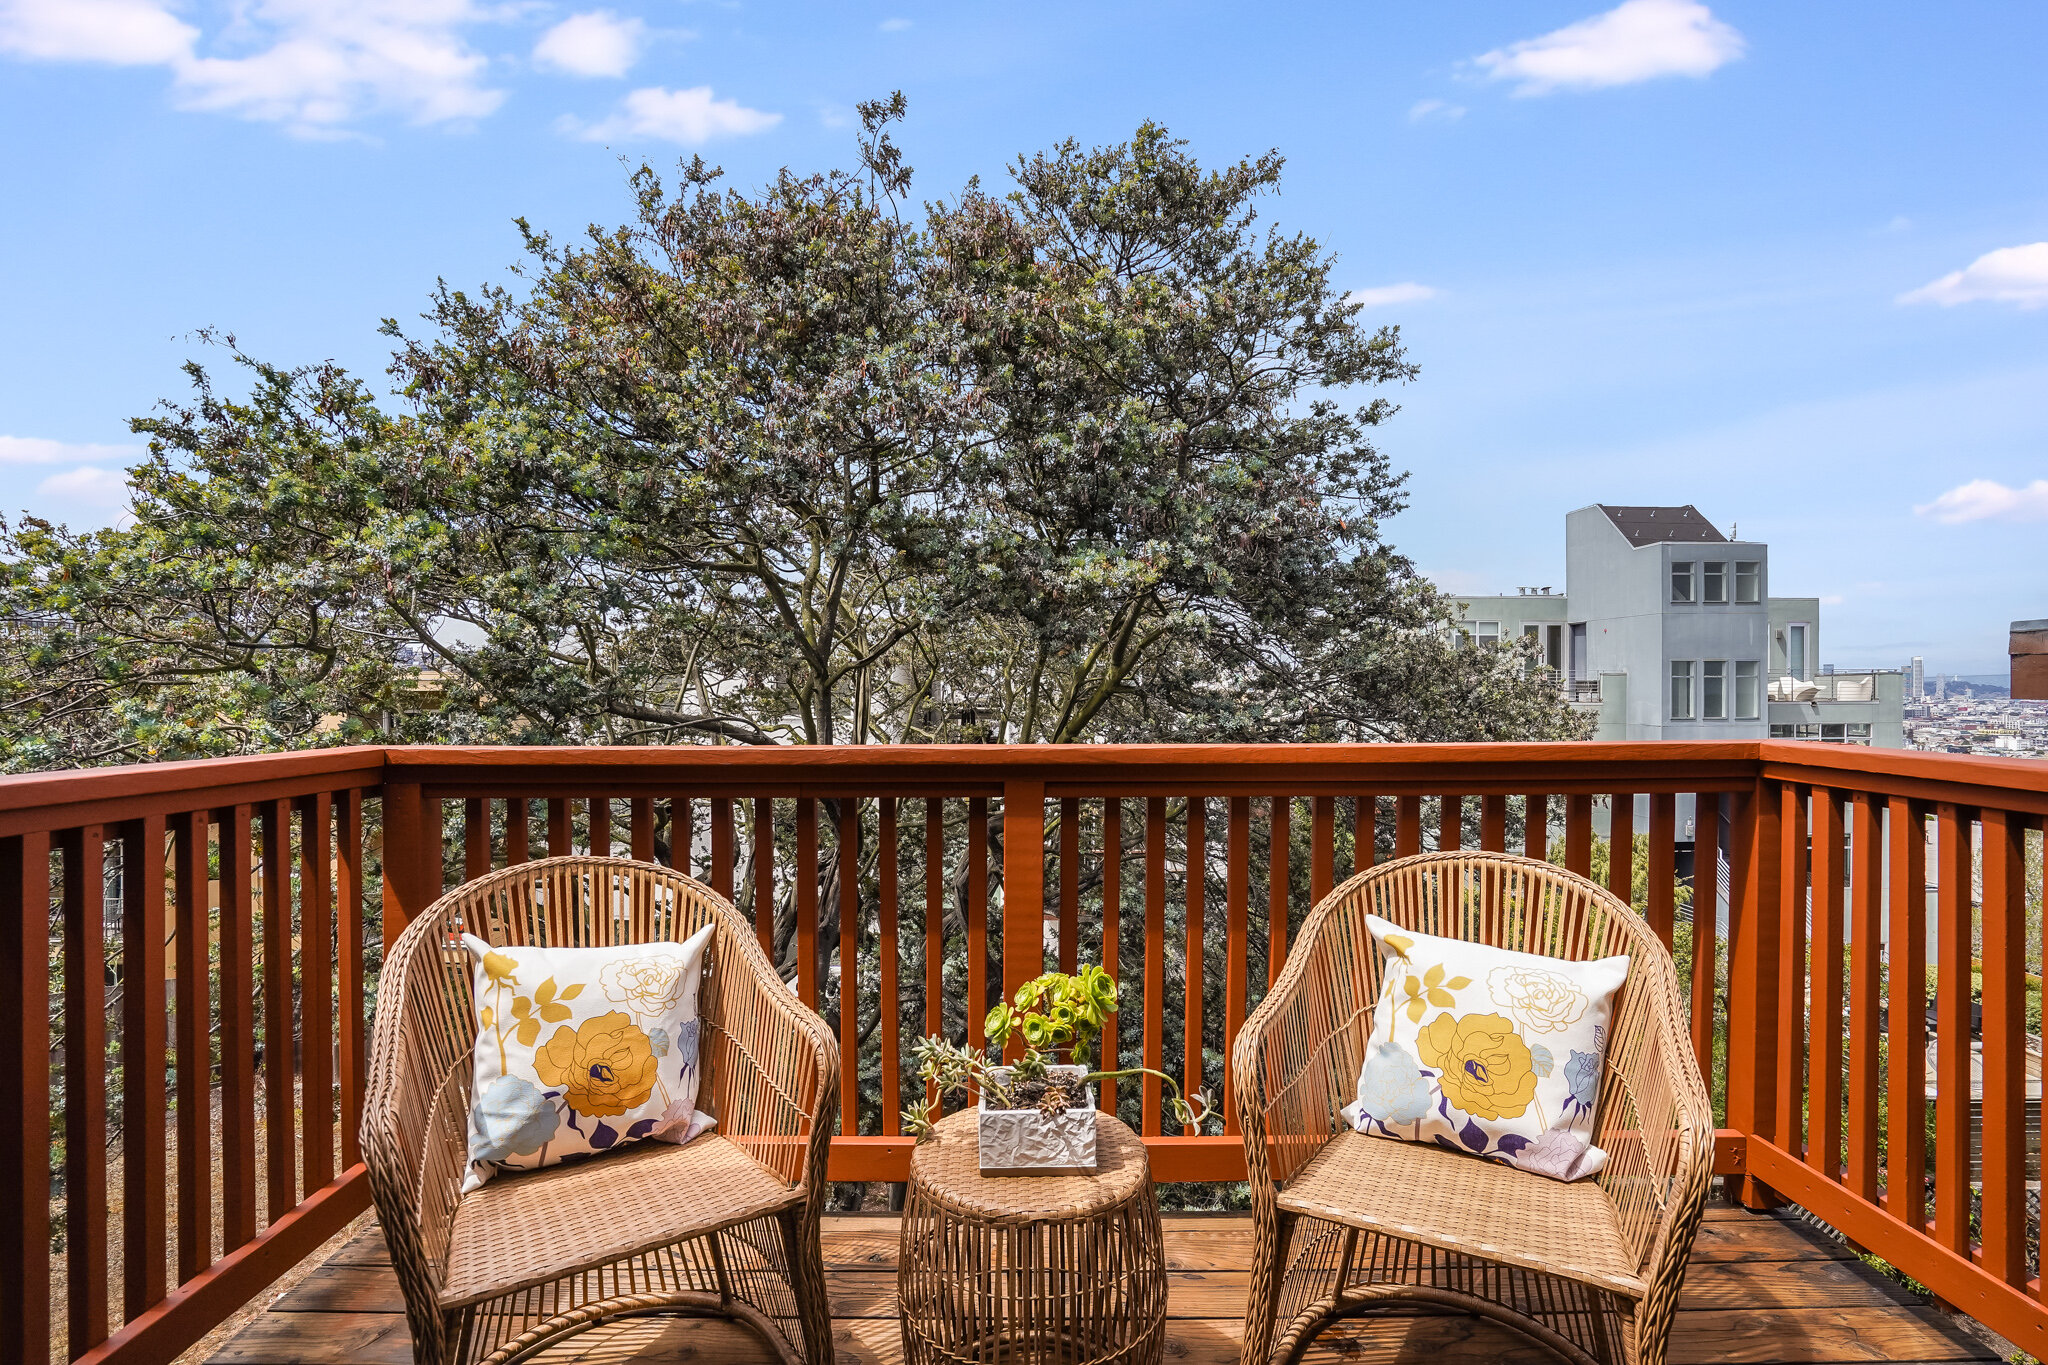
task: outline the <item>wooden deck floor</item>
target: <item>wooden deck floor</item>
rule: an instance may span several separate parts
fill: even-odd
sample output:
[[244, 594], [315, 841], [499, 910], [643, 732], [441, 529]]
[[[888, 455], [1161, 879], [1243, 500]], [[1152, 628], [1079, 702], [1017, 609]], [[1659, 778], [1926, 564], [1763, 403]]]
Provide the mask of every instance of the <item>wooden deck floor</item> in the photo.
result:
[[[1862, 1265], [1844, 1249], [1794, 1222], [1713, 1206], [1697, 1240], [1672, 1341], [1673, 1362], [1992, 1361], [2000, 1357], [1944, 1316]], [[380, 1236], [373, 1227], [308, 1276], [211, 1358], [218, 1365], [349, 1362], [402, 1365], [412, 1359], [399, 1293]], [[1164, 1229], [1171, 1277], [1168, 1361], [1176, 1365], [1219, 1365], [1236, 1360], [1248, 1270], [1250, 1220], [1236, 1215], [1168, 1216]], [[855, 1215], [827, 1218], [822, 1239], [841, 1361], [854, 1365], [900, 1360], [894, 1297], [897, 1227], [893, 1216]], [[1328, 1334], [1310, 1359], [1354, 1365], [1430, 1360], [1440, 1365], [1550, 1360], [1511, 1334], [1469, 1318], [1436, 1316], [1384, 1320]], [[759, 1343], [729, 1324], [686, 1320], [644, 1320], [616, 1325], [557, 1348], [546, 1360], [609, 1365], [766, 1360]]]

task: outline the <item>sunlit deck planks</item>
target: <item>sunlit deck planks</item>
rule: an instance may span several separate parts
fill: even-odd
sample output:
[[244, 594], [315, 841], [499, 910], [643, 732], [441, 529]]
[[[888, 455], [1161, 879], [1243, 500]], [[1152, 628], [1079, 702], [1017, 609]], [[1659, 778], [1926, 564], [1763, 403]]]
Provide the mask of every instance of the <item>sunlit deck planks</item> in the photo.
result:
[[[1991, 1349], [1833, 1244], [1792, 1222], [1713, 1205], [1697, 1240], [1672, 1340], [1673, 1362], [1991, 1361], [1999, 1358]], [[412, 1359], [399, 1294], [379, 1234], [372, 1228], [319, 1267], [211, 1358], [220, 1365], [347, 1362], [404, 1365]], [[1168, 1360], [1176, 1365], [1219, 1365], [1237, 1360], [1240, 1320], [1249, 1272], [1250, 1220], [1244, 1215], [1168, 1215], [1165, 1242], [1171, 1276]], [[824, 1252], [841, 1361], [854, 1365], [900, 1360], [894, 1295], [897, 1225], [893, 1216], [847, 1215], [825, 1220]], [[1354, 1325], [1328, 1333], [1309, 1359], [1358, 1365], [1427, 1360], [1440, 1365], [1550, 1359], [1503, 1330], [1464, 1317], [1412, 1316]], [[615, 1324], [561, 1347], [544, 1358], [556, 1362], [706, 1363], [768, 1360], [757, 1341], [727, 1324], [682, 1320], [639, 1320]]]

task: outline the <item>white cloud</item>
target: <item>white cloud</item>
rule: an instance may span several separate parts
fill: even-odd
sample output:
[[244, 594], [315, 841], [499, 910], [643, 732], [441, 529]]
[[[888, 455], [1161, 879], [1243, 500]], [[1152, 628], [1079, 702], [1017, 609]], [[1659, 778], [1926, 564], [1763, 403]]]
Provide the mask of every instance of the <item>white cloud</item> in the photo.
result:
[[1452, 122], [1462, 118], [1467, 111], [1465, 107], [1449, 103], [1441, 99], [1427, 98], [1417, 102], [1409, 109], [1407, 117], [1411, 123], [1430, 121]]
[[0, 49], [29, 59], [163, 65], [174, 77], [174, 99], [180, 106], [282, 123], [301, 135], [336, 136], [367, 113], [392, 112], [422, 124], [469, 120], [489, 115], [503, 102], [504, 93], [483, 84], [489, 59], [469, 47], [463, 30], [503, 16], [470, 0], [254, 0], [232, 8], [230, 21], [208, 38], [177, 18], [167, 0], [0, 0]]
[[1920, 288], [1899, 296], [1899, 303], [1933, 303], [1946, 306], [1979, 301], [2011, 302], [2026, 310], [2048, 305], [2048, 241], [1994, 250], [1979, 257], [1967, 267], [1944, 276]]
[[1616, 8], [1543, 35], [1482, 54], [1473, 61], [1490, 79], [1516, 81], [1515, 96], [1543, 95], [1561, 89], [1593, 89], [1638, 83], [1665, 76], [1703, 77], [1742, 55], [1746, 42], [1734, 28], [1714, 18], [1706, 6], [1693, 0], [1627, 0]]
[[2022, 488], [2012, 488], [1989, 479], [1976, 479], [1944, 492], [1930, 503], [1914, 507], [1915, 513], [1949, 525], [1990, 520], [2014, 522], [2048, 522], [2048, 479], [2037, 479]]
[[589, 141], [603, 141], [655, 138], [689, 144], [702, 143], [720, 137], [758, 133], [778, 125], [783, 115], [743, 107], [732, 100], [716, 100], [709, 85], [674, 91], [655, 86], [630, 92], [611, 116], [587, 127], [570, 118], [562, 121], [563, 130]]
[[1439, 291], [1419, 283], [1410, 281], [1380, 287], [1356, 290], [1346, 295], [1345, 302], [1362, 306], [1368, 310], [1387, 306], [1424, 301], [1435, 297]]
[[142, 454], [141, 448], [134, 446], [98, 444], [76, 444], [41, 438], [0, 435], [0, 465], [70, 464], [85, 461], [122, 461], [136, 459]]
[[128, 503], [129, 491], [125, 474], [88, 465], [44, 478], [35, 490], [39, 496], [71, 498], [98, 509], [111, 509], [123, 507]]
[[583, 77], [622, 77], [636, 63], [644, 30], [643, 21], [633, 17], [621, 18], [609, 11], [600, 10], [571, 16], [547, 31], [536, 44], [533, 55], [537, 65]]
[[898, 17], [892, 17], [881, 22], [878, 27], [881, 32], [898, 32], [906, 30], [912, 27], [912, 21], [906, 18]]

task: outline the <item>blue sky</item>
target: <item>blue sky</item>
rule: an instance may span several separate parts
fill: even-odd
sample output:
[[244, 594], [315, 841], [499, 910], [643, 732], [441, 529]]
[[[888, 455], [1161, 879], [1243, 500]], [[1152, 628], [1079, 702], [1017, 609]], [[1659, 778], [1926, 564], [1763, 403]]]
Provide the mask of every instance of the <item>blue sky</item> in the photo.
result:
[[1687, 503], [1772, 545], [1775, 592], [1822, 596], [1824, 659], [1891, 666], [1918, 652], [1932, 671], [2003, 672], [2006, 622], [2048, 614], [2048, 86], [2048, 7], [2020, 4], [1513, 3], [1446, 6], [1118, 4], [580, 4], [522, 0], [0, 0], [0, 356], [0, 505], [87, 525], [119, 516], [127, 418], [180, 391], [196, 328], [217, 327], [281, 363], [332, 358], [374, 376], [386, 357], [378, 319], [417, 317], [437, 276], [462, 286], [502, 277], [517, 253], [514, 215], [561, 234], [625, 214], [622, 158], [661, 165], [700, 150], [740, 182], [851, 161], [853, 102], [903, 88], [912, 112], [900, 139], [928, 197], [1068, 136], [1107, 143], [1156, 118], [1212, 161], [1279, 148], [1290, 161], [1272, 216], [1325, 242], [1373, 319], [1398, 322], [1421, 370], [1381, 443], [1412, 479], [1413, 507], [1392, 524], [1393, 540], [1449, 588], [1477, 592], [1562, 581], [1563, 513], [1590, 502]]

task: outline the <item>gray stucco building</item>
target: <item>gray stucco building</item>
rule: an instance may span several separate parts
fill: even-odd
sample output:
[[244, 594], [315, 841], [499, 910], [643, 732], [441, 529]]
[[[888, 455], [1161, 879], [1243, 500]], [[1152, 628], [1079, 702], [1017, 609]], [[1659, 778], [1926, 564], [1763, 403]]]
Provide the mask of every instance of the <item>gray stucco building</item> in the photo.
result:
[[1903, 748], [1903, 678], [1896, 670], [1835, 671], [1821, 663], [1820, 600], [1771, 595], [1769, 549], [1763, 542], [1731, 540], [1690, 505], [1671, 507], [1593, 505], [1567, 515], [1565, 591], [1530, 587], [1502, 596], [1459, 597], [1461, 638], [1475, 646], [1530, 640], [1538, 665], [1554, 673], [1573, 704], [1597, 717], [1596, 738], [1620, 740], [1792, 738]]

